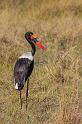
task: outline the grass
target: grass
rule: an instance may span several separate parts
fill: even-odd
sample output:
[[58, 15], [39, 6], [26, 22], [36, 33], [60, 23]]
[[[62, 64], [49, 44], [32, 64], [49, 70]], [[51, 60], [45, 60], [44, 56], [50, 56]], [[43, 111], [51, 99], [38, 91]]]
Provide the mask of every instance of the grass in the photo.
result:
[[[22, 2], [22, 0], [14, 1], [5, 0], [0, 3], [0, 62], [0, 124], [40, 124], [81, 124], [82, 122], [82, 83], [82, 66], [81, 62], [82, 46], [81, 48], [82, 43], [81, 38], [82, 40], [82, 1], [72, 0], [66, 1], [68, 0], [41, 0], [43, 1], [38, 0], [34, 0], [26, 1]], [[23, 105], [23, 109], [21, 111], [20, 109], [19, 96], [18, 92], [14, 89], [13, 84], [13, 71], [14, 65], [18, 56], [19, 56], [24, 52], [30, 50], [28, 43], [25, 41], [24, 34], [27, 31], [33, 31], [34, 33], [41, 34], [43, 38], [43, 44], [47, 47], [47, 51], [44, 52], [38, 49], [35, 56], [35, 67], [32, 74], [30, 78], [30, 82], [29, 89], [30, 92], [28, 100], [28, 109], [26, 113], [25, 106], [25, 92], [26, 86], [22, 92]]]

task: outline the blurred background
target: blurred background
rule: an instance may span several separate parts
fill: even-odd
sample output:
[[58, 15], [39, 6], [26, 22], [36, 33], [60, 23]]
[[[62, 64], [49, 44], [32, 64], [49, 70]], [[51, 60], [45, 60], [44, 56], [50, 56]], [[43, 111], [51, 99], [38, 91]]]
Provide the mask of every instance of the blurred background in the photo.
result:
[[[25, 0], [0, 0], [0, 123], [3, 124], [60, 124], [82, 124], [82, 0]], [[13, 83], [13, 69], [17, 58], [23, 53], [30, 50], [30, 45], [25, 41], [24, 35], [26, 31], [31, 31], [42, 36], [42, 43], [47, 47], [47, 51], [45, 52], [37, 49], [35, 57], [35, 68], [30, 79], [30, 83], [29, 90], [30, 92], [28, 100], [28, 109], [26, 113], [25, 106], [25, 86], [24, 88], [22, 97], [23, 103], [23, 108], [24, 109], [20, 110], [19, 94], [14, 88]]]

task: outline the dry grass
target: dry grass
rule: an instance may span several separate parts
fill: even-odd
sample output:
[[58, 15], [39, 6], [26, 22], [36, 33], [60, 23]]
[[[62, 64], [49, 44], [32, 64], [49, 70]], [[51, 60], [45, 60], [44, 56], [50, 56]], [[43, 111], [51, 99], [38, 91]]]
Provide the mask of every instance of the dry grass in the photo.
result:
[[[81, 124], [82, 118], [82, 82], [82, 70], [81, 72], [82, 66], [81, 62], [82, 46], [81, 48], [82, 43], [81, 38], [82, 40], [82, 1], [72, 0], [66, 1], [68, 0], [41, 0], [43, 1], [37, 0], [32, 0], [28, 1], [24, 0], [25, 1], [20, 0], [16, 1], [5, 0], [0, 3], [0, 62], [0, 124], [40, 124]], [[23, 94], [22, 99], [23, 97], [23, 108], [21, 111], [19, 105], [18, 92], [14, 88], [12, 83], [13, 69], [15, 63], [18, 56], [19, 56], [24, 52], [29, 50], [29, 45], [25, 42], [24, 33], [26, 31], [32, 31], [38, 34], [43, 34], [43, 42], [48, 48], [46, 52], [37, 49], [35, 60], [35, 68], [30, 79], [30, 84], [29, 88], [30, 90], [30, 94], [28, 100], [28, 112], [25, 111], [25, 88], [24, 86]], [[45, 64], [41, 64], [42, 61]]]

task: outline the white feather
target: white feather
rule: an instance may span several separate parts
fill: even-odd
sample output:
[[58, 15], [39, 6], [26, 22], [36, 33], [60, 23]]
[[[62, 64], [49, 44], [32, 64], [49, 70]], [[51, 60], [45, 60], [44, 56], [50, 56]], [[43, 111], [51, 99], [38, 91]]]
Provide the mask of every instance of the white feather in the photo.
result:
[[15, 89], [18, 89], [18, 83], [15, 84]]
[[33, 59], [32, 53], [30, 52], [26, 52], [28, 53], [25, 53], [19, 57], [19, 59], [22, 58], [27, 58], [32, 61]]

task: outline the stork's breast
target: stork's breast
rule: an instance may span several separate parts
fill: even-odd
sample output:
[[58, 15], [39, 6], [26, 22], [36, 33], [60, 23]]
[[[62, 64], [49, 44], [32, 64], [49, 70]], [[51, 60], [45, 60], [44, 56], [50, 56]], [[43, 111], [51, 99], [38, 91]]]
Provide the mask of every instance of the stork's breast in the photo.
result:
[[19, 59], [22, 58], [27, 58], [32, 61], [34, 58], [31, 52], [26, 52], [28, 53], [25, 53], [19, 57]]

